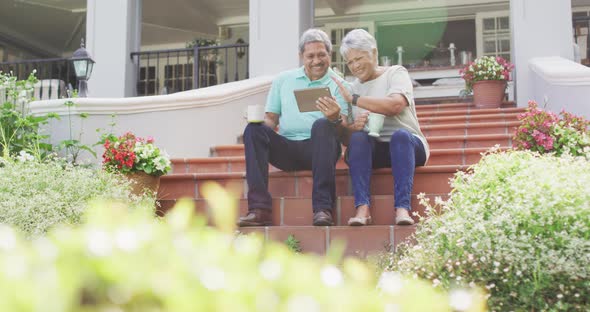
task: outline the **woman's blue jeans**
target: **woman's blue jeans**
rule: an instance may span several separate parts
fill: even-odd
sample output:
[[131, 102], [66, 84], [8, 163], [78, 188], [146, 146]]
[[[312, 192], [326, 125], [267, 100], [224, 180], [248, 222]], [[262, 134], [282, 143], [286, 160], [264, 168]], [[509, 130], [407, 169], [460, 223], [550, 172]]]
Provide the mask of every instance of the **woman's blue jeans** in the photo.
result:
[[415, 167], [424, 165], [426, 158], [424, 146], [420, 140], [405, 129], [400, 129], [393, 133], [389, 142], [382, 142], [362, 131], [353, 133], [347, 149], [348, 157], [347, 161], [350, 171], [356, 207], [367, 204], [370, 208], [370, 185], [372, 169], [391, 167], [394, 180], [394, 192], [395, 208], [404, 208], [411, 211], [410, 199], [413, 186]]

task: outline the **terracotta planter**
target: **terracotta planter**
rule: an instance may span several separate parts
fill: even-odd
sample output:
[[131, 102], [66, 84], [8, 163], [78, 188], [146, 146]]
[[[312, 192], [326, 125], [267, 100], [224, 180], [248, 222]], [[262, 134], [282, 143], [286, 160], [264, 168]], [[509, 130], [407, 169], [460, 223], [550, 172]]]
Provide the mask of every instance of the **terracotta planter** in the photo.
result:
[[498, 80], [489, 80], [485, 81], [479, 81], [473, 83], [473, 101], [475, 106], [479, 108], [499, 108], [501, 105], [505, 97], [505, 93], [507, 82]]
[[144, 172], [136, 172], [125, 175], [131, 181], [132, 193], [139, 196], [145, 193], [143, 192], [150, 192], [156, 195], [160, 184], [160, 176], [155, 176], [149, 175]]

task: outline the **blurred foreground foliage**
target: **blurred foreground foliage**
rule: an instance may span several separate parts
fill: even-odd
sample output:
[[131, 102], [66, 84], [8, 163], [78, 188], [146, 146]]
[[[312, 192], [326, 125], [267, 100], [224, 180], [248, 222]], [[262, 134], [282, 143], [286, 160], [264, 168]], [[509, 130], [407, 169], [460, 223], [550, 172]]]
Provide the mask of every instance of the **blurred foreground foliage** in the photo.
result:
[[[259, 235], [237, 235], [230, 214], [223, 218], [221, 213], [215, 220], [217, 227], [208, 227], [204, 217], [194, 215], [193, 201], [182, 201], [162, 219], [156, 219], [148, 209], [128, 209], [125, 204], [104, 201], [92, 203], [86, 213], [85, 223], [77, 227], [55, 227], [46, 235], [31, 241], [22, 238], [19, 233], [9, 226], [0, 226], [0, 311], [296, 311], [485, 311], [484, 296], [476, 292], [465, 292], [450, 296], [420, 281], [389, 273], [377, 277], [374, 270], [358, 260], [297, 254], [289, 250], [283, 243], [265, 242]], [[232, 202], [219, 186], [213, 185], [207, 188], [208, 200], [225, 203], [225, 209], [232, 210]]]

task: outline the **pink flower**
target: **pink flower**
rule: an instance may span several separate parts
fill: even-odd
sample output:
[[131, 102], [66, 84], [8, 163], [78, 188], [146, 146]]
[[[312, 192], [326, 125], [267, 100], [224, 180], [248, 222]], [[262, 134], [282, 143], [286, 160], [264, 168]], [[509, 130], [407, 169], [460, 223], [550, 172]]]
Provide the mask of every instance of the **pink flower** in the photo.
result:
[[587, 126], [589, 123], [583, 119], [577, 120], [572, 119], [572, 115], [565, 112], [561, 112], [562, 119], [554, 113], [540, 109], [535, 101], [529, 101], [527, 111], [518, 115], [518, 119], [522, 124], [516, 129], [514, 137], [514, 142], [517, 147], [521, 149], [528, 149], [543, 152], [555, 152], [557, 156], [562, 152], [561, 148], [559, 135], [564, 135], [556, 131], [557, 126], [569, 125], [570, 121], [580, 128], [578, 131], [583, 132], [587, 132]]
[[543, 145], [546, 150], [549, 151], [553, 149], [553, 138], [549, 137], [548, 137], [545, 142], [544, 145]]

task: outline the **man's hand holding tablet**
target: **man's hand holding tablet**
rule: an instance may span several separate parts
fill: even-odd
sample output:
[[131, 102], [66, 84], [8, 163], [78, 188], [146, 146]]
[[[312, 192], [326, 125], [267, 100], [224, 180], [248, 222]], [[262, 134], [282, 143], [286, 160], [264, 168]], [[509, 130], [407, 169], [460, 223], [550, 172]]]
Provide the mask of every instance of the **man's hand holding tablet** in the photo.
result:
[[310, 88], [294, 90], [294, 93], [300, 112], [308, 112], [319, 111], [317, 104], [318, 99], [322, 97], [332, 97], [329, 87], [318, 87], [316, 88]]

